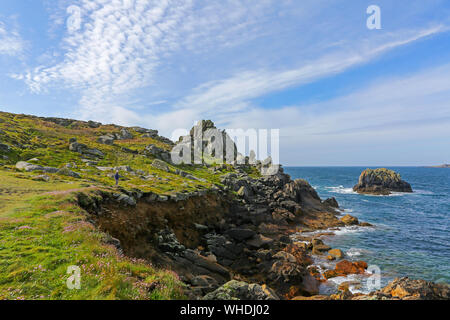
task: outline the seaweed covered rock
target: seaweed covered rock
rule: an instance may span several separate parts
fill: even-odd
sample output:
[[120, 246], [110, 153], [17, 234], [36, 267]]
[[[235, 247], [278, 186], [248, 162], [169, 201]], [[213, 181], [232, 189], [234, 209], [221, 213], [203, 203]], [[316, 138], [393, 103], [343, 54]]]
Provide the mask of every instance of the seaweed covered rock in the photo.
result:
[[406, 181], [402, 180], [400, 175], [394, 171], [383, 168], [377, 169], [367, 169], [362, 172], [359, 178], [358, 184], [353, 187], [353, 190], [359, 193], [367, 194], [384, 195], [388, 195], [392, 192], [413, 192], [410, 184]]

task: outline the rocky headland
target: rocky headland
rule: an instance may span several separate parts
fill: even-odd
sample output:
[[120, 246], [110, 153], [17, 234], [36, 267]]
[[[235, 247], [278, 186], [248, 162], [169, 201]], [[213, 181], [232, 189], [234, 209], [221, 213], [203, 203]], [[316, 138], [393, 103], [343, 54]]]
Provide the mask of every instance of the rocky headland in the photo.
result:
[[358, 183], [353, 187], [353, 190], [359, 193], [363, 194], [384, 195], [388, 195], [394, 192], [405, 192], [409, 193], [413, 192], [411, 185], [407, 182], [401, 179], [400, 175], [394, 171], [383, 168], [379, 168], [377, 169], [367, 169], [362, 172], [359, 179]]
[[450, 168], [450, 164], [441, 164], [443, 165], [430, 166], [427, 168]]
[[[264, 176], [259, 173], [272, 161], [251, 161], [234, 150], [235, 161], [231, 164], [217, 164], [213, 161], [192, 165], [175, 165], [170, 158], [170, 150], [175, 144], [152, 130], [135, 127], [129, 128], [73, 120], [5, 114], [0, 113], [3, 118], [3, 136], [0, 146], [2, 157], [0, 174], [14, 181], [27, 181], [28, 187], [36, 183], [39, 189], [50, 188], [53, 183], [60, 187], [65, 183], [80, 187], [66, 191], [53, 190], [47, 197], [69, 194], [68, 203], [57, 198], [63, 209], [45, 215], [61, 217], [64, 227], [58, 232], [54, 219], [47, 232], [47, 238], [64, 236], [72, 237], [71, 232], [83, 227], [98, 234], [89, 243], [101, 240], [101, 246], [112, 248], [121, 259], [130, 259], [134, 269], [137, 260], [149, 263], [158, 270], [170, 270], [159, 277], [152, 276], [149, 280], [142, 280], [142, 268], [126, 274], [126, 281], [137, 281], [140, 297], [153, 298], [159, 290], [167, 290], [168, 277], [182, 283], [183, 298], [198, 299], [248, 299], [252, 300], [285, 299], [305, 300], [334, 299], [448, 299], [448, 286], [409, 278], [396, 279], [385, 288], [370, 294], [352, 294], [344, 282], [332, 296], [319, 295], [319, 286], [332, 278], [352, 274], [370, 277], [365, 261], [353, 261], [340, 249], [330, 247], [321, 239], [322, 235], [332, 235], [334, 230], [344, 227], [373, 227], [352, 216], [343, 215], [335, 198], [321, 199], [315, 190], [307, 181], [300, 179], [294, 180], [280, 167], [276, 174]], [[398, 175], [384, 168], [363, 173], [360, 179], [361, 190], [393, 191], [410, 190]], [[190, 131], [190, 137], [216, 126], [210, 121], [200, 123]], [[332, 268], [323, 268], [315, 264], [315, 256], [334, 263]], [[33, 226], [34, 220], [28, 220], [28, 225], [16, 227], [24, 231], [42, 228], [42, 222]], [[113, 172], [120, 171], [121, 185], [114, 187]], [[65, 217], [64, 212], [69, 206], [74, 213], [79, 209], [83, 214]], [[97, 261], [96, 253], [89, 251], [83, 261]], [[79, 231], [76, 246], [83, 242], [88, 233]], [[225, 132], [220, 133], [225, 142], [231, 140]], [[39, 138], [33, 140], [28, 137], [29, 132]], [[206, 139], [200, 144], [207, 147], [210, 141]], [[19, 128], [18, 121], [27, 121]], [[53, 207], [46, 201], [44, 208]], [[169, 297], [180, 297], [171, 293]]]

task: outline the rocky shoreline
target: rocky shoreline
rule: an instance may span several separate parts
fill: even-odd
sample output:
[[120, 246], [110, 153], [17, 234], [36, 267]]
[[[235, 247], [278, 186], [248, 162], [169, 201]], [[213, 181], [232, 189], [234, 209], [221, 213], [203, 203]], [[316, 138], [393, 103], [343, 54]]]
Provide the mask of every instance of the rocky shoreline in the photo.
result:
[[[247, 174], [244, 167], [237, 172], [225, 174], [221, 179], [224, 186], [205, 194], [179, 195], [162, 199], [150, 194], [131, 193], [124, 190], [122, 195], [96, 194], [96, 204], [79, 198], [80, 205], [90, 213], [95, 224], [112, 236], [112, 242], [127, 255], [148, 260], [160, 267], [174, 270], [186, 285], [185, 295], [191, 299], [247, 299], [254, 300], [277, 299], [335, 299], [449, 299], [448, 286], [404, 278], [395, 280], [385, 288], [369, 294], [352, 294], [347, 283], [340, 285], [336, 293], [328, 296], [319, 295], [319, 285], [334, 277], [357, 274], [369, 277], [365, 261], [348, 261], [341, 250], [328, 247], [319, 237], [330, 233], [318, 233], [310, 235], [311, 231], [324, 230], [347, 226], [370, 226], [349, 215], [339, 217], [338, 204], [334, 198], [322, 201], [314, 189], [304, 180], [293, 180], [281, 170], [275, 175], [254, 179]], [[314, 265], [313, 256], [321, 256], [328, 260], [337, 262], [333, 270], [321, 270]], [[114, 220], [126, 219], [130, 229], [137, 229], [129, 234], [123, 234], [123, 224], [114, 227]], [[165, 215], [153, 217], [161, 221], [149, 221], [149, 207], [155, 208], [157, 202], [158, 212], [165, 211]], [[130, 206], [138, 218], [143, 224], [129, 218]], [[141, 239], [132, 245], [129, 238]], [[125, 217], [119, 217], [122, 209]], [[141, 241], [146, 241], [145, 247]]]
[[[252, 157], [243, 157], [232, 147], [233, 163], [217, 165], [212, 161], [192, 166], [172, 164], [169, 151], [174, 145], [155, 131], [141, 128], [102, 127], [99, 123], [59, 119], [48, 119], [59, 130], [66, 130], [57, 126], [70, 126], [66, 134], [57, 141], [60, 148], [45, 162], [23, 150], [30, 149], [9, 137], [8, 144], [1, 144], [0, 149], [9, 160], [8, 170], [17, 172], [18, 176], [44, 182], [57, 180], [70, 182], [83, 180], [84, 190], [74, 191], [74, 202], [84, 210], [86, 220], [107, 236], [102, 242], [117, 249], [120, 255], [144, 260], [161, 270], [172, 270], [185, 285], [184, 296], [190, 299], [247, 299], [254, 300], [277, 299], [289, 300], [324, 299], [449, 299], [448, 286], [419, 280], [397, 279], [385, 288], [369, 294], [352, 294], [349, 283], [342, 283], [332, 295], [320, 295], [319, 287], [331, 279], [354, 274], [369, 278], [367, 262], [351, 261], [339, 248], [331, 248], [321, 239], [321, 235], [332, 235], [333, 230], [345, 227], [373, 227], [350, 215], [343, 215], [335, 198], [322, 200], [314, 188], [303, 179], [292, 180], [280, 165], [276, 174], [264, 176], [259, 173], [271, 164], [270, 158], [264, 161], [253, 161]], [[396, 173], [384, 172], [363, 172], [360, 187], [389, 188], [389, 192], [398, 187], [407, 187]], [[72, 130], [80, 127], [87, 131], [101, 129], [90, 137], [73, 138]], [[203, 129], [193, 128], [188, 137], [193, 138], [203, 130], [216, 129], [211, 121], [198, 123]], [[121, 187], [108, 184], [115, 170], [121, 171]], [[314, 263], [316, 256], [330, 263], [328, 268], [322, 268]], [[124, 160], [112, 162], [109, 158], [121, 154]], [[45, 152], [52, 151], [56, 142], [45, 145]], [[198, 145], [209, 148], [209, 141], [204, 138]], [[229, 141], [228, 135], [222, 130], [217, 136]], [[157, 280], [148, 288], [149, 292], [159, 284]], [[142, 141], [140, 145], [131, 149], [132, 142]], [[68, 162], [64, 159], [79, 159], [78, 163]], [[62, 160], [52, 161], [61, 155], [65, 155]], [[388, 176], [379, 183], [378, 177]], [[147, 138], [152, 144], [145, 144]], [[172, 186], [166, 188], [170, 180]]]

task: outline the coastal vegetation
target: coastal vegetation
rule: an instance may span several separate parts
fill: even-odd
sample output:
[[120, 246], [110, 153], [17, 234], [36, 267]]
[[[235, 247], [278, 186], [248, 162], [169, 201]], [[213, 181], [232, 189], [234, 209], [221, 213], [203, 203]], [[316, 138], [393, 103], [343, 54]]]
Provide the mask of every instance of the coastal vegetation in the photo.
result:
[[[312, 186], [304, 179], [292, 180], [281, 167], [275, 175], [263, 176], [260, 171], [265, 162], [250, 163], [247, 156], [242, 164], [216, 164], [213, 159], [197, 165], [173, 165], [169, 154], [175, 144], [154, 130], [136, 127], [131, 128], [59, 118], [44, 118], [0, 112], [0, 299], [322, 299], [347, 299], [448, 298], [448, 287], [427, 282], [415, 282], [400, 278], [387, 289], [367, 294], [352, 294], [345, 285], [337, 289], [334, 295], [324, 297], [319, 295], [319, 285], [335, 277], [351, 274], [368, 275], [365, 261], [353, 261], [340, 249], [330, 247], [320, 239], [321, 234], [330, 234], [330, 229], [346, 227], [374, 227], [349, 215], [342, 215], [335, 198], [322, 200]], [[365, 172], [364, 176], [390, 186], [401, 182], [400, 175], [384, 169]], [[74, 265], [81, 270], [81, 287], [73, 290], [67, 287], [68, 269]], [[314, 256], [324, 257], [334, 264], [332, 268], [323, 271], [314, 265]], [[120, 175], [119, 186], [115, 185], [114, 174], [117, 170]], [[208, 128], [215, 127], [211, 121], [204, 121]]]

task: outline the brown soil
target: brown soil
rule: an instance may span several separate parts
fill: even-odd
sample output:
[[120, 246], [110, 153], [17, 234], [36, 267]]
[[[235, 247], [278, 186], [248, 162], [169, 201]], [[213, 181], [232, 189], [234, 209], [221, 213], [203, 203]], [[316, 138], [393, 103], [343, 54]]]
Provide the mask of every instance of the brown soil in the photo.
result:
[[125, 207], [115, 202], [103, 203], [101, 212], [93, 217], [98, 227], [120, 241], [125, 254], [132, 257], [149, 259], [155, 263], [158, 259], [158, 254], [155, 243], [157, 232], [168, 227], [172, 229], [180, 243], [188, 248], [196, 248], [202, 244], [200, 240], [202, 233], [195, 228], [194, 223], [212, 227], [217, 227], [228, 210], [228, 204], [215, 194], [206, 196], [190, 198], [183, 201], [147, 202], [139, 201], [135, 207]]

